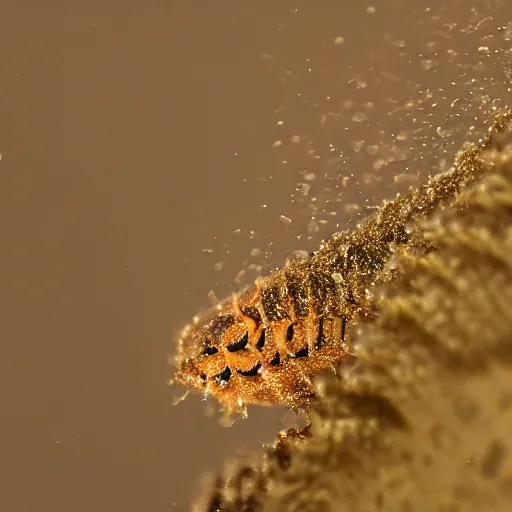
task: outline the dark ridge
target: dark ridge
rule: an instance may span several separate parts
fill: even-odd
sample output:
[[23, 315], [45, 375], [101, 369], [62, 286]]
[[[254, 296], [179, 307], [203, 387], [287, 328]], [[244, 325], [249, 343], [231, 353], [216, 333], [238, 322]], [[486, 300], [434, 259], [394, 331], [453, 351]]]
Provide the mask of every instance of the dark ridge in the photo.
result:
[[345, 341], [346, 327], [347, 323], [347, 319], [346, 318], [342, 318], [341, 333], [341, 341], [343, 342]]
[[270, 365], [275, 366], [277, 366], [281, 364], [280, 357], [280, 355], [278, 351], [277, 351], [274, 357], [270, 362]]
[[201, 353], [201, 356], [205, 357], [213, 355], [217, 353], [218, 353], [218, 349], [214, 346], [208, 346], [210, 347], [206, 347]]
[[250, 377], [255, 376], [257, 376], [259, 373], [259, 369], [261, 368], [261, 364], [259, 361], [254, 367], [246, 371], [241, 370], [237, 370], [237, 374], [238, 373], [241, 375]]
[[220, 385], [224, 385], [228, 383], [230, 379], [232, 373], [230, 368], [227, 365], [226, 367], [222, 372], [218, 374], [213, 377], [216, 383]]
[[235, 352], [245, 349], [246, 346], [248, 342], [248, 332], [246, 332], [239, 340], [235, 342], [230, 344], [226, 347], [228, 351], [232, 353]]
[[221, 338], [225, 331], [234, 324], [237, 322], [234, 316], [229, 314], [230, 315], [224, 315], [212, 320], [209, 329], [216, 338]]
[[338, 287], [331, 275], [322, 272], [318, 270], [312, 271], [309, 277], [311, 293], [313, 300], [313, 305], [317, 314], [323, 314], [328, 309], [333, 297], [338, 297]]
[[261, 352], [265, 344], [265, 329], [263, 329], [259, 338], [256, 344], [256, 348]]
[[298, 318], [303, 318], [307, 316], [309, 312], [309, 304], [307, 288], [305, 283], [300, 279], [290, 274], [286, 274], [287, 290], [287, 294], [292, 300], [295, 316]]
[[325, 342], [325, 338], [323, 330], [323, 317], [320, 317], [319, 320], [318, 335], [316, 340], [315, 347], [317, 349], [321, 348]]
[[261, 289], [260, 299], [266, 319], [271, 322], [278, 321], [289, 317], [281, 302], [282, 300], [277, 287], [269, 287]]
[[308, 357], [309, 355], [309, 351], [307, 346], [302, 349], [296, 352], [294, 356], [296, 358]]
[[287, 329], [286, 335], [286, 339], [288, 342], [293, 340], [294, 332], [294, 324], [290, 324]]
[[256, 307], [250, 306], [245, 306], [241, 308], [241, 310], [242, 314], [247, 317], [251, 318], [256, 324], [256, 328], [261, 324], [262, 320], [260, 313]]

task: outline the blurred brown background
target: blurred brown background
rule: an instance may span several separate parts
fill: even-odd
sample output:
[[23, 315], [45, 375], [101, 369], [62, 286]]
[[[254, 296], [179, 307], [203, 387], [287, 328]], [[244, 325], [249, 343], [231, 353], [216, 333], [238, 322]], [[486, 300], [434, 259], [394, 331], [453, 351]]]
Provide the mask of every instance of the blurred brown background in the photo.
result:
[[[370, 202], [395, 193], [394, 172], [426, 173], [440, 152], [449, 159], [464, 139], [458, 132], [447, 140], [435, 139], [436, 127], [445, 120], [449, 104], [466, 93], [471, 70], [479, 80], [493, 72], [498, 81], [484, 83], [488, 92], [503, 81], [502, 70], [477, 66], [482, 36], [497, 34], [487, 45], [501, 48], [509, 40], [496, 28], [506, 24], [505, 4], [479, 2], [476, 14], [468, 2], [376, 1], [368, 5], [349, 1], [311, 8], [309, 2], [274, 2], [275, 6], [242, 7], [241, 1], [139, 3], [110, 9], [0, 7], [0, 226], [2, 241], [0, 276], [0, 511], [186, 511], [203, 471], [219, 469], [225, 457], [271, 440], [287, 420], [279, 410], [251, 409], [249, 419], [226, 429], [204, 415], [205, 406], [197, 394], [175, 408], [166, 381], [172, 374], [167, 359], [178, 331], [206, 301], [210, 288], [221, 296], [233, 290], [236, 272], [251, 262], [250, 249], [262, 249], [252, 259], [266, 268], [281, 264], [293, 248], [314, 248], [322, 237], [358, 218], [344, 213], [343, 204]], [[372, 151], [356, 151], [355, 142], [385, 146], [402, 131], [408, 136], [400, 151], [404, 160], [377, 173], [379, 181], [358, 179], [364, 169], [375, 170]], [[334, 209], [339, 215], [307, 239], [314, 194], [320, 207], [316, 220]], [[427, 89], [435, 93], [419, 110], [394, 110], [409, 98], [423, 98]], [[297, 195], [296, 189], [307, 173], [314, 173], [309, 196]], [[487, 12], [498, 14], [481, 28], [461, 33]], [[346, 190], [339, 188], [339, 175], [352, 176]], [[279, 220], [281, 214], [293, 220], [290, 226]], [[449, 59], [453, 48], [458, 60]]]

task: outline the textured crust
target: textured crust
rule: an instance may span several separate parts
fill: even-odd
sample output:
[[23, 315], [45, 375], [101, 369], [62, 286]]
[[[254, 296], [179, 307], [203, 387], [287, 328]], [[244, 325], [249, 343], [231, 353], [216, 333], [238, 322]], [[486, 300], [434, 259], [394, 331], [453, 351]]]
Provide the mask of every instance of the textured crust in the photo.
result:
[[[194, 511], [348, 511], [511, 510], [512, 502], [512, 367], [512, 151], [510, 130], [504, 128], [510, 112], [497, 119], [501, 135], [484, 144], [491, 171], [478, 185], [466, 188], [454, 205], [421, 221], [421, 240], [432, 249], [426, 255], [400, 249], [395, 260], [398, 274], [383, 287], [376, 298], [380, 316], [372, 322], [360, 321], [353, 334], [358, 365], [343, 365], [340, 371], [342, 379], [323, 377], [316, 381], [317, 400], [310, 413], [311, 424], [304, 432], [285, 432], [264, 453], [230, 464], [224, 475], [208, 483]], [[467, 165], [463, 157], [457, 165]]]

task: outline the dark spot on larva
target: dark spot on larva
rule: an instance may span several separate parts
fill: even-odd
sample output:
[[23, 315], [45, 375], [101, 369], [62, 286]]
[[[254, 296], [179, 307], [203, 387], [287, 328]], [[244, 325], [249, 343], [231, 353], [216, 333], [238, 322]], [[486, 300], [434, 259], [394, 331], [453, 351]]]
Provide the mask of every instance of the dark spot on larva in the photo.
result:
[[391, 231], [385, 231], [387, 232], [383, 233], [381, 238], [383, 242], [390, 243], [394, 241], [395, 239], [395, 233]]
[[292, 324], [288, 326], [286, 334], [286, 339], [287, 341], [291, 341], [293, 340], [294, 332], [294, 325]]
[[263, 329], [258, 340], [256, 344], [256, 348], [261, 352], [265, 344], [265, 329]]
[[302, 349], [296, 352], [294, 356], [296, 358], [308, 357], [309, 353], [308, 347], [307, 346]]
[[234, 324], [237, 322], [234, 316], [229, 314], [230, 315], [224, 315], [212, 320], [209, 330], [212, 334], [212, 335], [218, 339], [222, 337], [225, 331]]
[[239, 340], [230, 344], [226, 347], [228, 351], [232, 353], [235, 352], [245, 349], [246, 346], [248, 342], [248, 333], [246, 332]]
[[208, 346], [201, 352], [201, 356], [205, 357], [213, 355], [217, 353], [218, 353], [218, 349], [216, 347], [212, 346]]
[[256, 324], [256, 328], [261, 324], [262, 320], [260, 313], [256, 307], [250, 306], [245, 306], [241, 308], [241, 310], [242, 314], [252, 319]]
[[204, 381], [208, 380], [207, 379], [207, 377], [205, 373], [200, 373], [200, 378]]
[[278, 287], [273, 286], [273, 287], [264, 288], [261, 290], [260, 299], [266, 319], [271, 322], [275, 322], [289, 317], [289, 316], [282, 303], [282, 298], [280, 295]]
[[261, 364], [259, 361], [254, 367], [246, 371], [241, 370], [237, 370], [237, 372], [241, 375], [249, 377], [256, 376], [259, 374], [259, 369], [261, 368]]
[[281, 365], [280, 364], [280, 356], [279, 352], [276, 352], [274, 358], [270, 361], [270, 365], [275, 366]]
[[224, 385], [228, 384], [229, 381], [232, 373], [230, 368], [227, 365], [226, 368], [220, 373], [214, 376], [214, 379], [216, 383], [220, 385]]
[[321, 317], [319, 318], [318, 333], [317, 338], [315, 344], [315, 348], [318, 349], [322, 347], [326, 341], [325, 338], [323, 330], [323, 318]]

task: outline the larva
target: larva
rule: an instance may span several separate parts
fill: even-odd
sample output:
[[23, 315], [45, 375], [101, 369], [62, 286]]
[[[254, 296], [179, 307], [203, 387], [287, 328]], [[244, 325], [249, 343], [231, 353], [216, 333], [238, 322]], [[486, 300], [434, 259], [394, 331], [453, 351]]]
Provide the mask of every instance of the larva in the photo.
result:
[[454, 166], [447, 172], [436, 176], [426, 183], [385, 203], [354, 230], [336, 233], [306, 260], [294, 261], [264, 278], [258, 279], [253, 287], [233, 295], [185, 327], [178, 343], [175, 381], [208, 393], [218, 400], [226, 413], [246, 415], [246, 404], [286, 405], [294, 409], [308, 409], [314, 395], [312, 377], [322, 371], [335, 369], [347, 354], [346, 326], [358, 314], [371, 314], [371, 293], [376, 281], [386, 275], [383, 271], [397, 246], [407, 245], [414, 249], [416, 244], [411, 226], [415, 218], [424, 215], [439, 205], [453, 203], [460, 189], [472, 183], [484, 173], [488, 165], [481, 157], [482, 152], [489, 147], [492, 135], [502, 131], [512, 116], [511, 112], [506, 112], [496, 119], [487, 136], [476, 144], [468, 145], [458, 153]]

